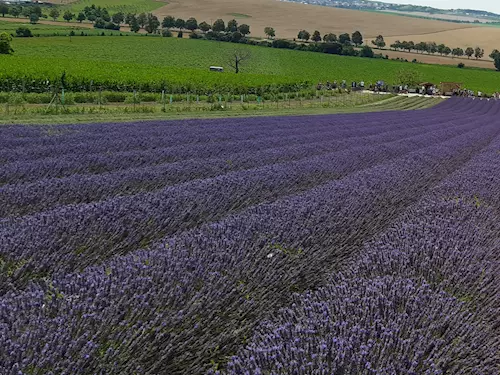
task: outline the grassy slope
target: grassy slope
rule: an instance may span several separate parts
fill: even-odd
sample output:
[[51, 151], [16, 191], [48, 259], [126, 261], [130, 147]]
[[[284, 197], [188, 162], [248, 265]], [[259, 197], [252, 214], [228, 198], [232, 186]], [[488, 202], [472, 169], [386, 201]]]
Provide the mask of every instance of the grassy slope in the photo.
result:
[[[381, 60], [345, 57], [315, 53], [246, 46], [199, 40], [182, 40], [175, 38], [162, 38], [127, 36], [114, 37], [75, 37], [71, 40], [62, 37], [44, 38], [16, 39], [13, 45], [15, 56], [0, 56], [0, 78], [5, 74], [22, 74], [39, 77], [58, 77], [65, 69], [69, 76], [76, 76], [94, 80], [103, 79], [127, 80], [136, 83], [139, 89], [140, 82], [161, 81], [185, 85], [195, 82], [201, 85], [219, 83], [235, 86], [242, 84], [262, 84], [309, 80], [313, 82], [331, 80], [364, 80], [367, 84], [379, 80], [394, 81], [394, 76], [402, 69], [418, 69], [422, 74], [424, 80], [438, 83], [442, 81], [461, 81], [469, 88], [492, 93], [500, 87], [500, 76], [497, 72], [477, 69], [463, 69], [435, 65], [415, 64]], [[243, 73], [238, 75], [228, 72], [221, 74], [206, 71], [210, 65], [221, 65], [227, 67], [227, 55], [236, 48], [249, 48], [252, 55], [251, 60], [242, 67]]]
[[352, 105], [348, 103], [343, 107], [299, 107], [295, 106], [288, 108], [282, 102], [282, 107], [278, 109], [272, 104], [264, 108], [244, 109], [237, 104], [228, 111], [172, 111], [162, 112], [157, 104], [141, 106], [151, 108], [151, 111], [131, 111], [130, 106], [126, 112], [124, 106], [104, 106], [94, 112], [78, 113], [73, 112], [56, 114], [30, 113], [13, 113], [7, 114], [3, 113], [0, 117], [0, 125], [5, 124], [58, 124], [98, 122], [150, 120], [155, 119], [170, 120], [188, 118], [213, 118], [236, 117], [276, 116], [299, 115], [311, 115], [345, 113], [360, 113], [381, 111], [412, 110], [429, 108], [441, 102], [444, 99], [434, 98], [405, 97], [399, 96], [397, 97], [381, 98], [380, 101], [362, 105]]

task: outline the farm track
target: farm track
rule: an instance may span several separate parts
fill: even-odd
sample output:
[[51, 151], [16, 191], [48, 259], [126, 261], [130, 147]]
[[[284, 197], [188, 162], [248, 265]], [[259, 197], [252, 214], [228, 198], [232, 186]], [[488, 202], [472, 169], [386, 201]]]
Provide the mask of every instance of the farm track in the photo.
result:
[[[114, 198], [88, 204], [70, 205], [19, 218], [4, 219], [0, 223], [0, 254], [5, 272], [0, 273], [0, 286], [4, 299], [0, 312], [9, 326], [9, 336], [17, 336], [15, 345], [4, 336], [11, 357], [0, 359], [10, 369], [23, 353], [25, 363], [37, 363], [36, 351], [30, 351], [32, 336], [54, 344], [45, 359], [51, 366], [40, 364], [40, 370], [85, 369], [82, 373], [129, 373], [155, 374], [166, 371], [171, 374], [204, 373], [217, 364], [224, 364], [228, 355], [239, 353], [243, 364], [251, 356], [245, 357], [246, 343], [261, 322], [274, 320], [280, 308], [296, 309], [292, 302], [302, 300], [294, 292], [311, 292], [328, 284], [332, 273], [351, 272], [365, 254], [371, 254], [365, 246], [397, 224], [444, 185], [454, 191], [457, 181], [470, 181], [475, 174], [478, 181], [485, 181], [479, 198], [486, 206], [494, 205], [497, 192], [488, 194], [491, 180], [481, 180], [480, 167], [494, 154], [500, 132], [497, 122], [491, 120], [500, 113], [500, 106], [492, 101], [450, 100], [433, 109], [404, 113], [394, 112], [366, 114], [363, 121], [366, 127], [347, 126], [343, 138], [331, 139], [337, 132], [327, 130], [328, 124], [343, 119], [358, 119], [354, 116], [317, 116], [313, 121], [325, 124], [306, 142], [307, 156], [284, 144], [275, 149], [286, 158], [278, 164], [258, 159], [268, 151], [257, 151], [249, 165], [266, 164], [238, 171], [222, 171], [220, 176], [187, 181], [152, 192]], [[454, 289], [457, 294], [476, 284], [463, 282]], [[493, 307], [496, 299], [482, 298], [467, 305], [471, 308], [480, 300]], [[469, 359], [482, 366], [483, 351]], [[236, 374], [239, 362], [229, 363], [228, 372]], [[300, 130], [303, 119], [287, 119]], [[485, 255], [494, 242], [482, 241]], [[485, 283], [485, 290], [495, 293], [495, 284]], [[20, 189], [32, 183], [20, 183], [10, 188]], [[377, 277], [386, 272], [381, 261]], [[356, 132], [366, 133], [349, 138], [349, 131]], [[493, 228], [486, 227], [483, 232], [486, 238]], [[83, 350], [90, 353], [88, 359], [79, 355]], [[461, 227], [470, 233], [474, 225]], [[142, 169], [127, 169], [131, 174]]]

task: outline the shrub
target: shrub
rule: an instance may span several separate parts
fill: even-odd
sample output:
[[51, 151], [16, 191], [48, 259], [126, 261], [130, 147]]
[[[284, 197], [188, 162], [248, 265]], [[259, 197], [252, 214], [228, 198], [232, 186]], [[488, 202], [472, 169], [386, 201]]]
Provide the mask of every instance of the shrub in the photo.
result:
[[20, 27], [16, 29], [16, 36], [19, 37], [33, 37], [33, 35], [30, 29], [26, 27]]
[[461, 62], [461, 63], [458, 64], [457, 67], [460, 68], [460, 69], [465, 67], [465, 64]]
[[181, 31], [179, 31], [177, 35], [178, 38], [183, 38], [183, 32]]
[[163, 29], [165, 30], [162, 30], [161, 35], [164, 37], [172, 37], [173, 35], [171, 31], [167, 29]]

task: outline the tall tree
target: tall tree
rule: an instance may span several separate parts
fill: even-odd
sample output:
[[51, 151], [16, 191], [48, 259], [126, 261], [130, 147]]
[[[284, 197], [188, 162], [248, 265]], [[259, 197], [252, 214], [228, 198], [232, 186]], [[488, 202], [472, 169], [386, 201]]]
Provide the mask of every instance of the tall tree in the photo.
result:
[[500, 71], [500, 55], [496, 55], [498, 56], [495, 56], [494, 61], [494, 65], [497, 70]]
[[205, 33], [209, 31], [211, 27], [207, 22], [204, 21], [202, 22], [198, 25], [199, 29]]
[[233, 20], [228, 21], [226, 31], [229, 32], [233, 32], [237, 31], [238, 27], [238, 23], [235, 19], [231, 19]]
[[183, 19], [179, 18], [177, 19], [176, 19], [175, 23], [175, 27], [181, 30], [185, 28], [186, 26], [186, 21]]
[[474, 55], [474, 49], [471, 47], [467, 47], [465, 51], [465, 55], [469, 58], [468, 59]]
[[215, 32], [222, 32], [226, 29], [224, 21], [221, 19], [217, 19], [212, 26], [212, 30]]
[[344, 33], [339, 35], [339, 42], [342, 44], [347, 45], [351, 44], [351, 39], [349, 34], [348, 33]]
[[450, 47], [446, 46], [445, 47], [443, 50], [443, 54], [446, 56], [450, 55], [452, 51]]
[[9, 8], [7, 4], [1, 3], [0, 4], [0, 12], [2, 15], [2, 17], [4, 17], [6, 16], [4, 15], [9, 13]]
[[59, 19], [60, 13], [60, 11], [56, 8], [52, 8], [49, 13], [49, 16], [55, 21], [56, 21], [58, 17]]
[[315, 30], [312, 35], [311, 40], [315, 42], [320, 42], [322, 39], [319, 31], [317, 30]]
[[137, 33], [140, 29], [140, 25], [138, 21], [136, 16], [134, 15], [131, 16], [129, 25], [131, 32]]
[[434, 42], [427, 42], [427, 48], [426, 50], [428, 54], [435, 54], [437, 51], [437, 44]]
[[332, 43], [337, 41], [337, 37], [336, 35], [332, 33], [328, 33], [323, 36], [323, 41], [327, 42], [328, 43]]
[[307, 41], [309, 40], [311, 35], [310, 34], [309, 32], [305, 30], [300, 30], [298, 34], [298, 39], [304, 40]]
[[137, 17], [137, 21], [140, 27], [143, 29], [147, 22], [147, 15], [144, 13], [140, 13]]
[[8, 33], [4, 32], [0, 33], [0, 54], [10, 54], [14, 52], [14, 51], [11, 46], [12, 38]]
[[265, 26], [264, 31], [266, 35], [269, 39], [273, 39], [275, 36], [276, 35], [275, 30], [273, 27], [266, 27]]
[[124, 22], [125, 18], [125, 16], [123, 12], [118, 12], [112, 15], [112, 20], [114, 23], [119, 25], [120, 24]]
[[475, 50], [474, 55], [476, 59], [479, 59], [483, 57], [484, 55], [484, 49], [480, 48], [481, 47], [476, 47]]
[[38, 23], [39, 19], [39, 18], [38, 14], [34, 13], [31, 13], [29, 19], [30, 19], [30, 23], [34, 25], [34, 24]]
[[84, 13], [82, 12], [80, 12], [77, 17], [76, 19], [81, 23], [86, 19], [86, 17]]
[[147, 33], [155, 33], [158, 29], [160, 25], [160, 22], [156, 16], [151, 13], [148, 13], [147, 16], [147, 20], [145, 25], [145, 29]]
[[196, 19], [192, 17], [188, 19], [185, 24], [186, 29], [191, 30], [189, 31], [193, 31], [197, 29], [198, 29], [198, 23]]
[[250, 26], [246, 24], [242, 24], [238, 26], [238, 31], [244, 36], [250, 34]]
[[167, 29], [171, 28], [175, 26], [175, 22], [176, 20], [174, 16], [168, 15], [167, 17], [166, 15], [162, 21], [162, 27]]
[[22, 12], [22, 7], [18, 6], [13, 6], [15, 7], [10, 8], [10, 14], [16, 18], [20, 17], [19, 16]]
[[359, 31], [355, 31], [352, 35], [352, 42], [357, 46], [359, 46], [363, 44], [363, 37], [361, 33]]
[[379, 48], [384, 48], [386, 45], [386, 43], [383, 36], [382, 35], [378, 35], [375, 40], [372, 40], [372, 44]]
[[250, 51], [241, 49], [237, 49], [230, 53], [227, 59], [228, 65], [232, 67], [235, 71], [235, 73], [239, 73], [240, 71], [241, 65], [246, 61], [250, 59], [251, 57]]
[[63, 14], [63, 18], [68, 22], [69, 22], [76, 16], [68, 10]]
[[500, 55], [500, 51], [498, 49], [494, 49], [490, 54], [489, 56], [491, 59], [495, 59], [496, 56]]

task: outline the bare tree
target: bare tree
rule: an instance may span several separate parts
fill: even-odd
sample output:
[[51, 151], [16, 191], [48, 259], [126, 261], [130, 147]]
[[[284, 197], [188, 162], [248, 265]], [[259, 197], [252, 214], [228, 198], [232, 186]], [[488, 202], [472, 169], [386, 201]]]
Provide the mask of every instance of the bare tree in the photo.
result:
[[251, 56], [250, 51], [241, 49], [237, 49], [233, 51], [228, 55], [228, 65], [234, 69], [235, 73], [239, 73], [240, 69], [240, 67], [243, 63], [251, 58]]

